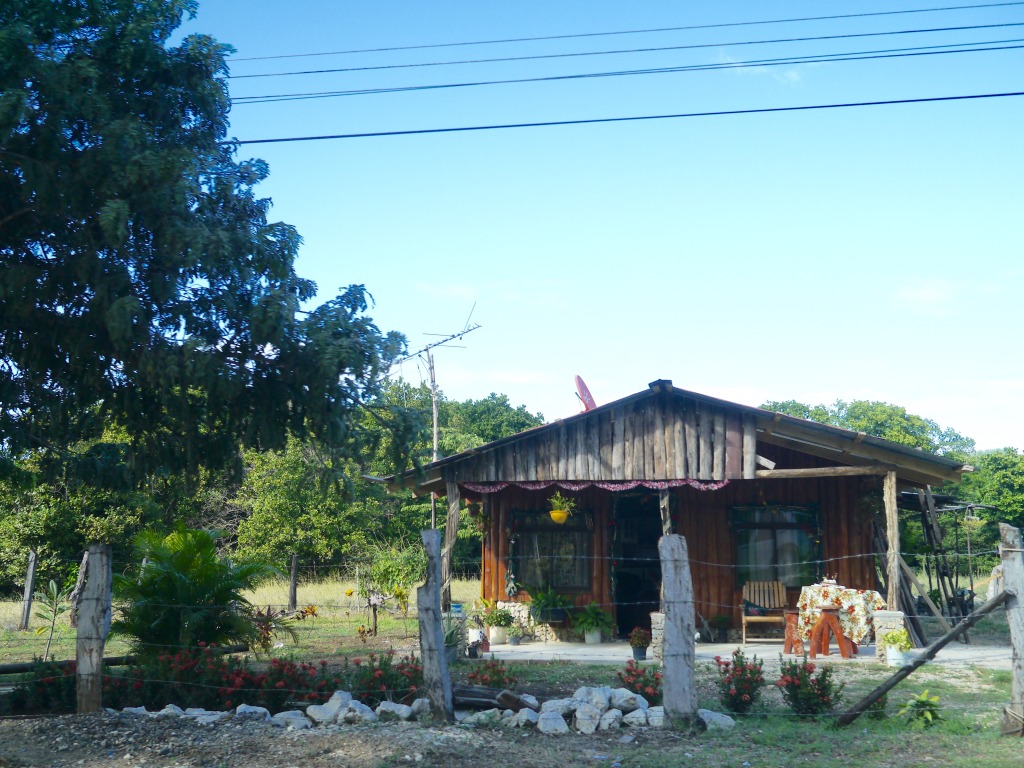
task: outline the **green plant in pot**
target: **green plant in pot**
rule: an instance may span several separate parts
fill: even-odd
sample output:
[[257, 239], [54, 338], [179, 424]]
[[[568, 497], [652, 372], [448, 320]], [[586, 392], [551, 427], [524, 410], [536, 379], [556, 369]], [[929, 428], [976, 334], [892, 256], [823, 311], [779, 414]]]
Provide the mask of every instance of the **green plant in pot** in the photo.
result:
[[524, 628], [518, 623], [514, 623], [507, 629], [508, 641], [510, 645], [518, 645], [520, 642], [524, 634]]
[[450, 614], [443, 614], [441, 619], [443, 640], [446, 655], [449, 663], [453, 663], [458, 658], [459, 652], [465, 641], [465, 628], [466, 618], [462, 616], [457, 616]]
[[561, 594], [550, 588], [529, 588], [525, 590], [531, 595], [531, 615], [536, 623], [553, 624], [562, 624], [568, 619], [568, 611], [575, 605], [574, 601], [570, 596]]
[[551, 507], [550, 516], [553, 521], [558, 524], [563, 524], [573, 514], [576, 509], [576, 502], [569, 498], [563, 495], [560, 491], [556, 491], [556, 493], [549, 498], [549, 503]]
[[482, 616], [482, 620], [484, 624], [489, 630], [490, 642], [497, 644], [504, 644], [507, 640], [507, 629], [514, 624], [514, 616], [510, 610], [503, 608], [493, 608]]
[[572, 615], [571, 619], [573, 627], [584, 634], [585, 642], [593, 644], [600, 643], [604, 632], [610, 634], [614, 626], [612, 614], [607, 611], [595, 602], [589, 604], [576, 610]]
[[887, 663], [891, 666], [904, 666], [908, 663], [907, 655], [913, 646], [908, 632], [905, 628], [902, 627], [888, 632], [881, 638], [881, 643], [886, 652]]

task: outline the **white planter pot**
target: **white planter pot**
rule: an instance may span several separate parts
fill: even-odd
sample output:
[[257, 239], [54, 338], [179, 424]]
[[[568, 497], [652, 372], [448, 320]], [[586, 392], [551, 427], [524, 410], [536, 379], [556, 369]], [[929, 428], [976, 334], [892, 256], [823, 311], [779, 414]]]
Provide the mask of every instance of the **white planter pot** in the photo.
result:
[[489, 639], [491, 644], [506, 644], [508, 640], [506, 627], [501, 627], [493, 626], [489, 628]]
[[907, 651], [902, 651], [890, 646], [891, 647], [886, 647], [886, 653], [887, 665], [895, 667], [902, 667], [909, 663]]
[[594, 629], [592, 630], [587, 630], [584, 634], [585, 644], [600, 644], [602, 641], [602, 631], [599, 629]]

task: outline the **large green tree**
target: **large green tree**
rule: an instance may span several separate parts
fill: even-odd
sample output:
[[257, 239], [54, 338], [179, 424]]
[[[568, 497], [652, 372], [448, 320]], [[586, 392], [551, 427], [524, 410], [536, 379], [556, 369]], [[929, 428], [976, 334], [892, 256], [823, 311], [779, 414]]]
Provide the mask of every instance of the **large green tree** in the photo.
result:
[[952, 429], [942, 429], [936, 422], [908, 412], [902, 407], [883, 402], [856, 400], [848, 402], [839, 399], [832, 406], [821, 405], [811, 406], [794, 400], [765, 402], [761, 408], [854, 431], [861, 432], [933, 453], [947, 455], [965, 456], [974, 450], [974, 440], [964, 436]]
[[[255, 187], [269, 172], [261, 160], [239, 159], [228, 135], [227, 47], [205, 35], [191, 35], [171, 45], [172, 34], [196, 4], [187, 0], [4, 0], [0, 7], [0, 436], [7, 459], [36, 454], [42, 469], [66, 474], [70, 460], [89, 484], [97, 484], [96, 462], [103, 459], [138, 479], [229, 464], [239, 456], [238, 446], [284, 449], [289, 434], [313, 438], [336, 454], [353, 455], [378, 434], [364, 430], [361, 410], [377, 393], [379, 378], [405, 343], [397, 333], [383, 335], [365, 314], [369, 300], [363, 287], [354, 284], [307, 315], [299, 304], [314, 297], [315, 285], [298, 277], [293, 266], [301, 239], [291, 226], [268, 219], [270, 201], [256, 196]], [[96, 440], [110, 423], [123, 430], [124, 440], [113, 446], [95, 441], [84, 458], [68, 447]], [[381, 408], [377, 423], [394, 423], [400, 412]]]

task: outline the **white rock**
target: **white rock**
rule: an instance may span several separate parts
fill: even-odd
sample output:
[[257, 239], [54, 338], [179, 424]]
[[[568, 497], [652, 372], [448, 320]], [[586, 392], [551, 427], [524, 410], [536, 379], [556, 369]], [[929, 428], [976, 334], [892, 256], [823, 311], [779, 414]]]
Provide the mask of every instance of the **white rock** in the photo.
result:
[[548, 711], [540, 713], [536, 726], [537, 730], [546, 734], [563, 734], [569, 732], [569, 728], [563, 716], [554, 711]]
[[535, 711], [540, 711], [540, 703], [533, 695], [525, 693], [520, 695], [520, 700], [528, 707]]
[[492, 727], [499, 725], [502, 718], [502, 711], [496, 708], [492, 708], [471, 714], [463, 719], [460, 724], [465, 725]]
[[648, 725], [652, 727], [663, 727], [665, 723], [665, 714], [663, 706], [652, 706], [647, 711], [647, 715]]
[[187, 716], [201, 716], [206, 715], [211, 713], [203, 708], [190, 707], [184, 710], [184, 714]]
[[708, 730], [713, 730], [718, 729], [723, 730], [732, 729], [735, 725], [735, 720], [729, 716], [704, 709], [698, 709], [697, 714]]
[[358, 700], [352, 700], [338, 718], [339, 722], [351, 724], [366, 724], [375, 722], [379, 719], [372, 709]]
[[413, 701], [411, 706], [413, 717], [418, 718], [431, 717], [432, 715], [430, 701], [428, 698], [419, 698]]
[[516, 716], [516, 722], [519, 727], [523, 728], [536, 726], [540, 717], [538, 713], [532, 709], [524, 708], [519, 711]]
[[584, 701], [579, 703], [573, 718], [573, 727], [581, 733], [589, 735], [594, 733], [597, 729], [603, 712], [594, 706]]
[[599, 730], [605, 730], [616, 729], [621, 726], [623, 718], [623, 714], [621, 710], [617, 709], [610, 709], [602, 715], [598, 725]]
[[173, 716], [180, 717], [185, 715], [185, 713], [179, 706], [172, 704], [168, 704], [163, 709], [156, 713], [157, 716]]
[[313, 723], [301, 710], [291, 710], [280, 712], [272, 716], [271, 721], [273, 725], [294, 730], [302, 730], [312, 727]]
[[344, 691], [336, 691], [327, 702], [321, 705], [310, 705], [306, 710], [306, 715], [317, 724], [331, 724], [337, 722], [340, 714], [348, 705], [352, 700], [352, 695]]
[[204, 715], [197, 716], [195, 719], [196, 723], [202, 725], [211, 725], [226, 719], [232, 714], [228, 712], [215, 712], [208, 712]]
[[553, 699], [542, 703], [540, 710], [540, 714], [553, 713], [557, 714], [561, 717], [571, 716], [574, 712], [578, 703], [574, 700], [570, 699]]
[[271, 719], [270, 713], [266, 708], [244, 704], [240, 704], [235, 710], [235, 716], [238, 718], [253, 719], [267, 721]]
[[609, 706], [611, 691], [611, 687], [581, 687], [574, 693], [572, 699], [585, 702], [595, 707], [602, 713], [608, 710]]
[[144, 707], [126, 707], [121, 711], [126, 714], [139, 715], [150, 715], [151, 713]]
[[622, 721], [623, 725], [634, 727], [646, 726], [648, 724], [647, 715], [647, 709], [637, 709], [624, 715]]
[[642, 696], [626, 689], [622, 688], [612, 689], [610, 700], [610, 707], [619, 709], [624, 713], [628, 713], [638, 709], [647, 709], [649, 705], [646, 699]]
[[393, 721], [397, 720], [406, 721], [412, 718], [413, 713], [411, 706], [406, 705], [390, 701], [383, 701], [376, 710], [377, 717], [382, 720]]

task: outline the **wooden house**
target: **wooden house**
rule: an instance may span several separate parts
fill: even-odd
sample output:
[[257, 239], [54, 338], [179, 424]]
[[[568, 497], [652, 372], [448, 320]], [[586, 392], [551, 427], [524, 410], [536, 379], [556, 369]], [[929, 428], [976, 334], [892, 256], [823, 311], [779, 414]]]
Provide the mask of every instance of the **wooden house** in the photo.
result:
[[[890, 576], [896, 573], [896, 559], [878, 551], [876, 527], [887, 533], [890, 553], [899, 549], [895, 502], [898, 487], [920, 487], [957, 479], [967, 468], [958, 462], [870, 436], [685, 391], [661, 379], [636, 395], [430, 463], [420, 472], [390, 478], [391, 485], [448, 495], [448, 519], [442, 556], [443, 580], [450, 576], [450, 558], [460, 507], [468, 503], [485, 533], [482, 557], [482, 593], [488, 600], [528, 600], [528, 587], [547, 587], [572, 596], [578, 605], [593, 601], [614, 608], [620, 633], [646, 621], [648, 612], [658, 609], [660, 574], [657, 541], [665, 531], [686, 537], [699, 617], [729, 616], [738, 627], [743, 584], [748, 580], [783, 580], [792, 606], [801, 587], [829, 574], [851, 587], [877, 589], [876, 556], [882, 555]], [[552, 521], [547, 500], [557, 489], [577, 500], [578, 510], [562, 525]]]

